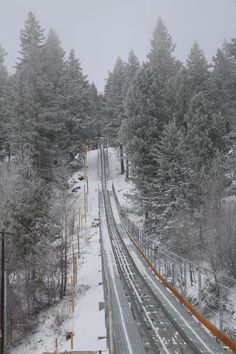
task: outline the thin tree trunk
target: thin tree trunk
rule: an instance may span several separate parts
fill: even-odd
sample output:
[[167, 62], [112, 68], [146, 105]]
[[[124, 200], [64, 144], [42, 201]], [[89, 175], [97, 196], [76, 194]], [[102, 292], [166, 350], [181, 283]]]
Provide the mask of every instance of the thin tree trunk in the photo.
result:
[[123, 150], [123, 146], [124, 145], [120, 144], [120, 156], [121, 170], [121, 174], [124, 174], [125, 171], [124, 166], [124, 159]]
[[25, 285], [26, 291], [27, 307], [27, 317], [29, 320], [31, 311], [30, 300], [29, 286], [30, 280], [30, 271], [29, 267], [27, 267], [26, 272], [26, 287]]
[[126, 180], [130, 179], [129, 178], [129, 161], [127, 157], [126, 158]]
[[10, 165], [11, 159], [11, 153], [10, 144], [8, 144], [7, 149], [8, 162]]

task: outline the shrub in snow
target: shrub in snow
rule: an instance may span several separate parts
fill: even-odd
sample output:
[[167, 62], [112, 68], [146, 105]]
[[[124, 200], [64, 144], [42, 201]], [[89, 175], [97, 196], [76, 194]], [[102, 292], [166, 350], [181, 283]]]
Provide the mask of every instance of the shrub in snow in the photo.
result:
[[60, 327], [65, 321], [69, 319], [71, 311], [69, 304], [66, 305], [61, 307], [60, 308], [57, 312], [55, 316], [55, 325], [56, 327]]
[[228, 326], [224, 328], [224, 331], [231, 337], [235, 340], [236, 340], [236, 328]]

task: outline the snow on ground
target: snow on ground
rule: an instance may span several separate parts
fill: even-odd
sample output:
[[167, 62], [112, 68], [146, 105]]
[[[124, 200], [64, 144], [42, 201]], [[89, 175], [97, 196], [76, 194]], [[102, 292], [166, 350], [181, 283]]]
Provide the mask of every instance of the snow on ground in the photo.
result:
[[[109, 179], [108, 188], [111, 189], [111, 184], [113, 181], [115, 188], [121, 206], [125, 209], [130, 220], [134, 222], [136, 226], [137, 226], [141, 229], [143, 225], [144, 220], [137, 212], [138, 208], [135, 205], [130, 197], [134, 194], [134, 187], [132, 183], [132, 180], [126, 181], [125, 176], [120, 174], [120, 166], [119, 155], [118, 151], [113, 148], [109, 148], [108, 152], [109, 160]], [[232, 282], [235, 284], [229, 292], [227, 304], [224, 304], [223, 319], [224, 317], [224, 325], [236, 328], [236, 312], [234, 312], [236, 308], [236, 281]], [[198, 265], [196, 265], [196, 273], [194, 277], [196, 277], [195, 282], [191, 285], [190, 276], [190, 271], [187, 267], [187, 292], [188, 298], [193, 300], [194, 302], [198, 301], [198, 273], [197, 271]], [[209, 264], [202, 263], [201, 284], [203, 290], [207, 282], [214, 283], [214, 278], [210, 269]], [[213, 314], [208, 318], [217, 326], [219, 326], [219, 314], [216, 310], [215, 315]], [[225, 199], [225, 203], [229, 206], [230, 204], [235, 205], [236, 196], [232, 196]], [[225, 308], [233, 308], [229, 312]]]
[[134, 202], [132, 198], [135, 192], [134, 184], [130, 178], [127, 182], [125, 175], [120, 175], [120, 163], [117, 150], [113, 148], [109, 148], [108, 152], [109, 160], [109, 179], [113, 181], [118, 198], [121, 205], [126, 211], [131, 221], [132, 221], [140, 228], [142, 228], [144, 222], [144, 218], [137, 213], [138, 207]]
[[[78, 266], [78, 282], [76, 289], [75, 312], [72, 314], [72, 309], [70, 289], [70, 285], [68, 285], [68, 295], [61, 302], [39, 315], [38, 326], [30, 335], [27, 339], [23, 340], [21, 344], [12, 349], [12, 354], [41, 354], [45, 351], [54, 351], [56, 338], [58, 341], [58, 347], [59, 351], [71, 350], [71, 342], [66, 340], [66, 332], [74, 331], [74, 350], [107, 351], [106, 341], [105, 314], [104, 310], [99, 311], [99, 303], [104, 301], [102, 281], [102, 273], [99, 230], [98, 217], [98, 188], [97, 165], [97, 151], [91, 151], [88, 155], [88, 168], [89, 184], [88, 207], [87, 221], [80, 233], [80, 243], [81, 255]], [[83, 188], [80, 188], [77, 200], [78, 205], [77, 214], [79, 207], [83, 210]], [[73, 179], [78, 182], [78, 178], [81, 174], [81, 171], [74, 174]], [[77, 237], [75, 236], [73, 243], [77, 252]], [[76, 228], [78, 224], [78, 213], [77, 219]], [[69, 277], [68, 282], [70, 284]]]
[[[68, 296], [62, 301], [39, 315], [38, 326], [22, 344], [12, 349], [12, 354], [41, 354], [45, 351], [55, 351], [55, 340], [58, 339], [58, 349], [62, 351], [71, 349], [70, 345], [70, 341], [66, 341], [65, 336], [66, 332], [71, 331], [75, 332], [74, 341], [74, 350], [92, 350], [96, 351], [101, 350], [107, 353], [106, 339], [98, 339], [98, 337], [106, 337], [105, 320], [105, 315], [104, 310], [99, 311], [99, 303], [104, 301], [103, 291], [102, 280], [102, 275], [100, 249], [99, 230], [97, 221], [98, 217], [98, 188], [97, 165], [97, 151], [90, 151], [88, 156], [89, 192], [89, 208], [87, 218], [87, 222], [80, 234], [81, 252], [78, 268], [78, 283], [76, 291], [75, 311], [73, 315], [71, 308], [71, 302], [70, 287], [68, 287]], [[143, 221], [137, 213], [137, 208], [129, 197], [134, 193], [132, 181], [125, 181], [125, 175], [120, 175], [120, 164], [116, 150], [109, 148], [109, 171], [110, 173], [108, 185], [110, 190], [112, 181], [114, 182], [117, 194], [121, 204], [125, 208], [129, 215], [129, 217], [137, 226], [142, 227]], [[77, 205], [77, 214], [79, 206], [83, 210], [83, 182], [79, 182], [81, 187], [78, 191], [78, 196], [74, 198]], [[78, 187], [78, 178], [82, 173], [81, 171], [74, 174], [72, 179], [76, 182], [72, 188]], [[232, 291], [230, 299], [236, 306], [235, 292]], [[188, 294], [195, 294], [196, 290], [188, 288]], [[75, 237], [73, 244], [77, 251], [77, 241]]]

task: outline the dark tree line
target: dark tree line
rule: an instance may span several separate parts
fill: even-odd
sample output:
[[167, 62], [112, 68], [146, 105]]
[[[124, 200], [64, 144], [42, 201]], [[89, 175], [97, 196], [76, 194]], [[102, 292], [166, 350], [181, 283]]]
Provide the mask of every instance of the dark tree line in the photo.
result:
[[73, 49], [72, 49], [67, 58], [56, 33], [50, 29], [47, 37], [33, 13], [29, 13], [24, 28], [20, 34], [20, 48], [14, 73], [9, 75], [4, 64], [5, 50], [0, 46], [0, 191], [1, 195], [0, 208], [0, 228], [14, 235], [7, 238], [8, 300], [8, 323], [19, 324], [19, 328], [26, 328], [38, 312], [63, 297], [66, 291], [69, 236], [73, 231], [72, 211], [69, 181], [72, 167], [79, 167], [79, 161], [76, 156], [82, 156], [82, 145], [91, 143], [99, 133], [100, 127], [99, 121], [102, 99], [94, 85], [89, 82]]
[[235, 208], [235, 204], [228, 204], [229, 197], [235, 194], [232, 182], [235, 177], [235, 124], [236, 102], [236, 39], [224, 43], [222, 48], [218, 50], [211, 64], [207, 61], [200, 47], [195, 41], [185, 63], [180, 62], [174, 55], [175, 46], [167, 29], [160, 18], [151, 39], [151, 47], [145, 62], [140, 64], [132, 52], [127, 63], [118, 58], [113, 71], [109, 72], [104, 94], [105, 104], [106, 129], [104, 132], [115, 146], [121, 146], [125, 151], [126, 159], [130, 160], [132, 168], [132, 179], [136, 187], [136, 195], [145, 216], [145, 230], [155, 238], [167, 244], [180, 254], [188, 257], [211, 261], [214, 270], [222, 269], [236, 277], [235, 250], [236, 234], [234, 221], [229, 217], [230, 209]]

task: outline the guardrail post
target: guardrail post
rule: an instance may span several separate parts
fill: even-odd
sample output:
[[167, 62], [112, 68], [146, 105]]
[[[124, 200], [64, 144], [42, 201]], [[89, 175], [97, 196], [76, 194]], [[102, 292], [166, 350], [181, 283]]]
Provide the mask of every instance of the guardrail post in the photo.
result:
[[187, 273], [186, 260], [184, 260], [184, 296], [187, 297]]
[[147, 236], [145, 233], [145, 254], [148, 258], [148, 247], [147, 240]]
[[143, 251], [146, 256], [146, 234], [144, 234], [143, 241]]
[[164, 255], [164, 269], [165, 273], [163, 274], [165, 274], [165, 278], [167, 278], [167, 264], [166, 255]]
[[155, 246], [153, 242], [151, 243], [152, 247], [152, 263], [156, 269], [155, 258]]
[[202, 293], [201, 284], [201, 267], [199, 267], [198, 272], [198, 308], [200, 312], [201, 310], [201, 291]]
[[161, 256], [159, 253], [158, 267], [159, 265], [159, 272], [161, 275]]
[[220, 330], [223, 330], [223, 293], [222, 289], [223, 290], [220, 284], [219, 285], [219, 326]]
[[153, 243], [154, 253], [154, 266], [156, 270], [158, 266], [158, 258], [157, 251], [154, 244]]
[[172, 266], [172, 272], [173, 286], [175, 286], [175, 263], [173, 263]]

